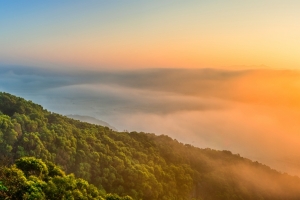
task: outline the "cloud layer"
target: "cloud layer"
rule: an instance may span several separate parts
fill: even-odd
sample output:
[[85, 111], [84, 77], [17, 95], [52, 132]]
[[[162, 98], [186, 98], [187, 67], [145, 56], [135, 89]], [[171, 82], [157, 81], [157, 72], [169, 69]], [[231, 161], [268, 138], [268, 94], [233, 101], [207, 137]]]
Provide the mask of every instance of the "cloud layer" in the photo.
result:
[[78, 114], [92, 116], [108, 122], [120, 130], [133, 130], [163, 134], [167, 134], [179, 140], [196, 146], [230, 150], [243, 156], [262, 162], [280, 170], [300, 175], [299, 149], [300, 141], [300, 126], [297, 120], [300, 116], [300, 75], [299, 71], [277, 70], [228, 70], [206, 69], [151, 69], [119, 71], [80, 71], [54, 70], [17, 66], [1, 66], [0, 71], [0, 90], [12, 93], [34, 101], [42, 105], [49, 110], [63, 114]]

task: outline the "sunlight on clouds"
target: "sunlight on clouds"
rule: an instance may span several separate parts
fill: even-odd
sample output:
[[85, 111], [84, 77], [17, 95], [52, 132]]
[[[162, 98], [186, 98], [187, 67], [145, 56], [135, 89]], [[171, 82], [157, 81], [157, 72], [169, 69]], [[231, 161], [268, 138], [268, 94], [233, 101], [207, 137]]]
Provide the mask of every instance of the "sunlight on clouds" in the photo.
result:
[[77, 114], [91, 116], [106, 121], [120, 130], [152, 132], [158, 134], [166, 134], [182, 142], [205, 148], [226, 149], [266, 164], [277, 169], [294, 174], [300, 174], [299, 150], [300, 140], [299, 129], [300, 103], [300, 75], [299, 71], [287, 70], [246, 70], [186, 69], [160, 69], [109, 71], [89, 71], [71, 70], [60, 71], [20, 67], [0, 68], [0, 81], [3, 90], [32, 100], [43, 105], [46, 109], [63, 114]]

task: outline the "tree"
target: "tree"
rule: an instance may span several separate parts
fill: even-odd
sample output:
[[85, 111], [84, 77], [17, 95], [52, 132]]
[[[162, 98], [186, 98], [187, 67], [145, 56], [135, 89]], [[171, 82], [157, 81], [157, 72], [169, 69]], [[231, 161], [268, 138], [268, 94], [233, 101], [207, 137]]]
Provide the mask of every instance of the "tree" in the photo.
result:
[[33, 157], [24, 157], [17, 160], [16, 163], [17, 168], [21, 169], [25, 174], [26, 176], [27, 177], [31, 175], [34, 175], [38, 177], [43, 177], [48, 175], [48, 169], [46, 165], [41, 159], [37, 159]]

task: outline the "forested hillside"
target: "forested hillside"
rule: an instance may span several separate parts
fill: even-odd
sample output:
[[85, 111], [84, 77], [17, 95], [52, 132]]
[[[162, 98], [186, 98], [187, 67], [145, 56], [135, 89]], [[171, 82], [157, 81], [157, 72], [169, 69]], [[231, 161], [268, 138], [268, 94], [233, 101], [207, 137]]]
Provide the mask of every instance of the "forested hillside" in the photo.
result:
[[132, 198], [128, 196], [120, 197], [116, 194], [105, 194], [104, 191], [99, 190], [95, 186], [80, 178], [75, 178], [73, 174], [66, 175], [59, 167], [50, 162], [44, 163], [41, 159], [37, 159], [33, 157], [24, 157], [17, 160], [16, 161], [15, 165], [6, 166], [1, 164], [0, 169], [0, 192], [0, 199], [15, 199], [38, 200], [50, 199], [53, 200], [69, 200], [73, 199], [88, 200], [132, 200]]
[[[191, 199], [207, 200], [228, 199], [260, 199], [273, 200], [300, 199], [300, 178], [280, 173], [264, 165], [233, 154], [228, 151], [218, 151], [210, 149], [202, 149], [178, 142], [167, 136], [133, 132], [117, 132], [105, 127], [81, 122], [44, 110], [41, 106], [6, 93], [0, 93], [0, 148], [2, 164], [0, 178], [0, 194], [6, 194], [13, 184], [8, 173], [18, 174], [23, 182], [38, 183], [43, 182], [44, 186], [38, 186], [45, 198], [52, 189], [55, 193], [55, 180], [72, 179], [75, 185], [84, 182], [84, 189], [74, 186], [69, 192], [83, 195], [72, 195], [73, 199], [104, 197], [105, 193], [113, 193], [123, 196], [129, 195], [134, 199], [157, 200], [169, 200], [174, 199], [178, 200]], [[44, 174], [31, 168], [21, 168], [30, 159], [40, 163], [48, 171]], [[55, 174], [50, 173], [53, 167], [61, 173]]]

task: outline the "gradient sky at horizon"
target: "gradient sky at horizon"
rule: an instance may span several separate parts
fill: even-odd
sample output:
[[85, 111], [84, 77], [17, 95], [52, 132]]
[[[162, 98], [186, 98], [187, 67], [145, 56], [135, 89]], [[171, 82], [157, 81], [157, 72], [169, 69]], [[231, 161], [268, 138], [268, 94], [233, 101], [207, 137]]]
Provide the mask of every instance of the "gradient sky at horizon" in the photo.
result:
[[224, 68], [240, 66], [250, 68], [263, 66], [269, 68], [298, 69], [300, 62], [300, 42], [299, 38], [300, 32], [299, 15], [300, 1], [195, 1], [114, 1], [52, 1], [47, 0], [43, 1], [0, 1], [0, 58], [1, 64], [22, 64], [43, 67], [78, 67], [90, 69], [117, 68], [145, 68], [160, 67], [200, 68], [207, 67]]

